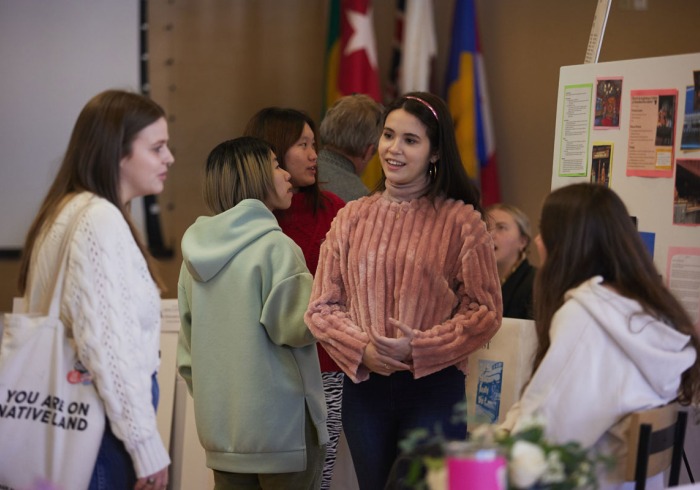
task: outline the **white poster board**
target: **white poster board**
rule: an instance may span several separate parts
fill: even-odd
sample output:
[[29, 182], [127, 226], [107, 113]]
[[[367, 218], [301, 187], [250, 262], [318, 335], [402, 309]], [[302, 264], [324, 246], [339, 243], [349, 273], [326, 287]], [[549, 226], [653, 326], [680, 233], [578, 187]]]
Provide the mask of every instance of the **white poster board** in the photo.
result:
[[[678, 160], [700, 160], [700, 145], [689, 145], [683, 134], [684, 125], [697, 127], [696, 138], [700, 131], [700, 111], [686, 116], [687, 109], [693, 107], [689, 86], [695, 86], [694, 72], [700, 70], [700, 53], [683, 55], [562, 67], [560, 73], [553, 158], [552, 190], [572, 183], [590, 181], [592, 172], [596, 171], [593, 165], [593, 148], [597, 143], [599, 153], [603, 154], [608, 146], [612, 155], [602, 156], [596, 160], [603, 162], [610, 158], [604, 178], [625, 203], [631, 215], [636, 217], [639, 231], [654, 237], [654, 262], [665, 283], [673, 282], [686, 284], [673, 290], [695, 320], [699, 323], [700, 285], [700, 226], [689, 224], [675, 224], [674, 194], [678, 175]], [[563, 176], [561, 170], [562, 143], [567, 144], [567, 136], [564, 132], [566, 121], [569, 117], [565, 109], [567, 92], [581, 93], [579, 87], [583, 85], [591, 85], [593, 95], [590, 105], [590, 121], [586, 137], [578, 133], [572, 134], [569, 140], [587, 140], [587, 168], [584, 176]], [[672, 145], [661, 142], [650, 159], [645, 160], [637, 155], [629, 155], [630, 146], [643, 138], [645, 111], [644, 104], [658, 92], [664, 98], [669, 93], [677, 93], [672, 130]], [[602, 114], [602, 107], [596, 107], [596, 89], [599, 82], [605, 80], [621, 80], [617, 126], [596, 125], [596, 109]], [[685, 450], [693, 472], [696, 476], [700, 459], [700, 442], [697, 425], [689, 423], [686, 438]], [[688, 166], [691, 171], [684, 170], [695, 186], [700, 179], [700, 163]], [[658, 107], [657, 127], [663, 124], [660, 108]], [[684, 469], [681, 474], [681, 484], [688, 481]], [[670, 159], [672, 165], [670, 172], [665, 165]], [[650, 164], [647, 171], [638, 171], [646, 164]], [[645, 153], [636, 147], [632, 151], [641, 154]], [[629, 160], [637, 170], [630, 169]], [[575, 114], [580, 120], [582, 114]]]
[[[700, 160], [700, 146], [689, 149], [688, 140], [683, 138], [683, 129], [688, 123], [686, 109], [693, 106], [692, 93], [688, 88], [694, 86], [694, 71], [700, 71], [700, 53], [683, 55], [562, 67], [560, 72], [553, 158], [552, 190], [572, 183], [590, 181], [592, 175], [608, 182], [610, 188], [620, 195], [632, 216], [637, 218], [638, 229], [648, 241], [653, 240], [653, 257], [658, 270], [667, 285], [676, 278], [677, 289], [671, 288], [687, 308], [695, 321], [700, 323], [700, 225], [689, 223], [673, 223], [677, 219], [678, 205], [674, 206], [678, 161]], [[621, 89], [617, 99], [611, 98], [611, 117], [606, 116], [605, 97], [597, 101], [598, 88], [604, 89], [604, 84]], [[700, 178], [700, 165], [684, 171], [695, 184]], [[571, 164], [578, 156], [583, 163], [583, 175], [574, 175]], [[668, 105], [675, 114], [662, 114], [664, 103], [673, 99], [675, 93], [675, 106]], [[582, 98], [591, 93], [587, 113], [582, 113]], [[688, 116], [693, 124], [700, 126], [700, 111]], [[665, 142], [657, 126], [668, 126]], [[651, 130], [655, 138], [650, 142], [643, 140]], [[588, 121], [584, 129], [580, 121]]]

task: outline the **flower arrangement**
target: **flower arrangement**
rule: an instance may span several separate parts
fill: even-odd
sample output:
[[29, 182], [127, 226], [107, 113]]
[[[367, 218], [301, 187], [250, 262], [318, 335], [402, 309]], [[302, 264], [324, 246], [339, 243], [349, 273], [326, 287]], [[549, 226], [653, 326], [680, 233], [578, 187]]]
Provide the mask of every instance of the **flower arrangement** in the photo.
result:
[[548, 488], [555, 490], [584, 489], [598, 489], [597, 472], [600, 466], [610, 467], [615, 464], [612, 458], [594, 453], [584, 448], [577, 442], [570, 442], [563, 444], [554, 444], [545, 439], [545, 420], [534, 418], [523, 425], [518, 432], [513, 434], [497, 430], [496, 426], [484, 425], [477, 427], [470, 435], [470, 440], [484, 444], [492, 444], [502, 448], [508, 462], [508, 478], [510, 487], [515, 489]]
[[[563, 444], [553, 444], [545, 438], [545, 420], [533, 418], [521, 427], [517, 434], [499, 430], [497, 426], [488, 424], [480, 425], [470, 431], [469, 440], [475, 447], [496, 448], [506, 458], [507, 464], [508, 489], [547, 489], [558, 490], [581, 489], [598, 489], [597, 472], [601, 466], [610, 467], [614, 466], [614, 459], [585, 449], [577, 441]], [[413, 464], [406, 479], [415, 488], [426, 488], [432, 490], [443, 490], [447, 488], [448, 477], [445, 453], [435, 448], [444, 447], [445, 440], [439, 435], [429, 438], [426, 430], [416, 430], [403, 443], [401, 449], [414, 455]]]

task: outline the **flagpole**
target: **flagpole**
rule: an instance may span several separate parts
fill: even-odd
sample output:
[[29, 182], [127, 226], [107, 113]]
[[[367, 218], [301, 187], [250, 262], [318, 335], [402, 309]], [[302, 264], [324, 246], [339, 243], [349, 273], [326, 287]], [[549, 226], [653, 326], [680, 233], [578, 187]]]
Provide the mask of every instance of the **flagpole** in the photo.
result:
[[597, 63], [598, 61], [600, 51], [611, 4], [612, 0], [598, 0], [588, 44], [584, 64]]

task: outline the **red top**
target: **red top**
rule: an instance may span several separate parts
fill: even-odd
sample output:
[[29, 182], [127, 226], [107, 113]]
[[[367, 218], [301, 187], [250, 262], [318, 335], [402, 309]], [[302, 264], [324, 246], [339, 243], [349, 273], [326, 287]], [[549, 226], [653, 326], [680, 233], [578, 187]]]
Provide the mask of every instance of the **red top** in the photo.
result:
[[[346, 203], [334, 193], [322, 190], [324, 209], [318, 209], [315, 216], [311, 204], [307, 199], [307, 194], [299, 192], [293, 195], [291, 206], [287, 210], [274, 212], [284, 233], [291, 238], [302, 249], [308, 268], [312, 275], [315, 275], [318, 262], [321, 243], [325, 240], [326, 235], [336, 214]], [[341, 370], [323, 348], [318, 343], [318, 354], [322, 372], [336, 372]]]

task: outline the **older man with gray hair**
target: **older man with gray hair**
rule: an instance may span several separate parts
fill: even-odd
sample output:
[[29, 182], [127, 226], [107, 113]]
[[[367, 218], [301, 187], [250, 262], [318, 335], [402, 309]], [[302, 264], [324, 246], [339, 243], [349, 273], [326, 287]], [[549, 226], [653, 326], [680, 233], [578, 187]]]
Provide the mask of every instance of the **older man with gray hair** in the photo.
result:
[[362, 94], [356, 94], [341, 97], [329, 109], [321, 123], [319, 132], [322, 148], [318, 155], [317, 163], [319, 171], [319, 181], [323, 188], [337, 195], [346, 202], [365, 196], [369, 191], [360, 176], [376, 151], [382, 123], [382, 107], [369, 96]]

